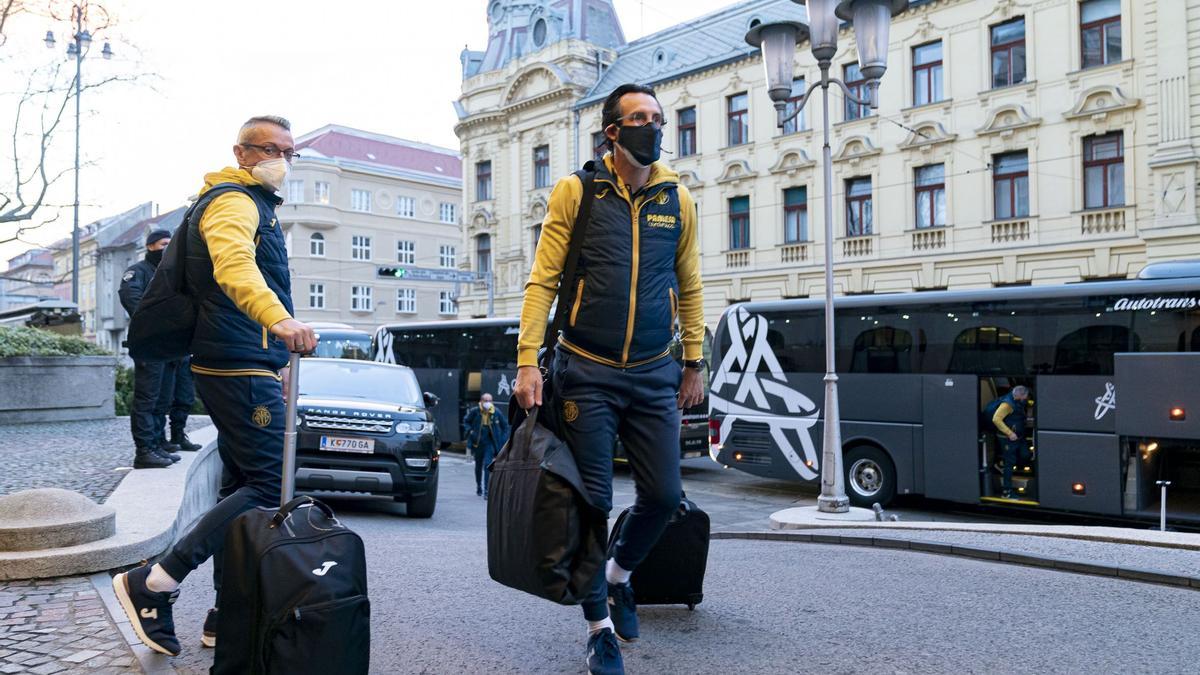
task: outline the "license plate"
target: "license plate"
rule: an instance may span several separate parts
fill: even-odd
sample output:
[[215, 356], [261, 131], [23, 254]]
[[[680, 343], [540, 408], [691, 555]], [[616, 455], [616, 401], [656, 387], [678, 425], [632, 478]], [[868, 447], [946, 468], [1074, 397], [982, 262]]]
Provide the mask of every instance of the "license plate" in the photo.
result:
[[325, 436], [321, 436], [320, 441], [320, 450], [324, 451], [373, 454], [375, 442], [373, 439], [361, 439]]

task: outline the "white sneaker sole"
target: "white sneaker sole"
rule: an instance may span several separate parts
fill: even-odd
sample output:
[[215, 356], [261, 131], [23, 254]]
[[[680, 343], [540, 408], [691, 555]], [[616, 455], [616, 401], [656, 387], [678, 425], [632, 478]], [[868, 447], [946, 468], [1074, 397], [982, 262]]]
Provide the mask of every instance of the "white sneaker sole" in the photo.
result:
[[178, 656], [178, 653], [173, 653], [150, 639], [143, 629], [135, 608], [129, 595], [126, 578], [127, 573], [119, 573], [112, 578], [113, 590], [138, 638], [148, 647], [155, 651], [168, 656]]
[[216, 641], [216, 636], [203, 635], [200, 641], [202, 646], [205, 648], [215, 649]]

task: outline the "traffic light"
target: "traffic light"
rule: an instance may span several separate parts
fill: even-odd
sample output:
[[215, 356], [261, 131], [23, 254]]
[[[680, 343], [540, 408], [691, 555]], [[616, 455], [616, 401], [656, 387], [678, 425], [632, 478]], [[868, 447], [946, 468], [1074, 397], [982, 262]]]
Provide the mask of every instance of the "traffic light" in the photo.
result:
[[408, 271], [406, 268], [398, 267], [380, 267], [376, 269], [378, 277], [397, 278], [405, 278]]

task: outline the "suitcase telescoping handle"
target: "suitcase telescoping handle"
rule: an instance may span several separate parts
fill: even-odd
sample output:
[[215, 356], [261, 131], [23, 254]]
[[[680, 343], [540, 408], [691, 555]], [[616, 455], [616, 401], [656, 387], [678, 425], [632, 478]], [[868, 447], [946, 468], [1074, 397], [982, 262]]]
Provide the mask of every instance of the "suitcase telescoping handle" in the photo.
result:
[[296, 463], [297, 435], [297, 406], [299, 387], [298, 383], [300, 354], [291, 352], [289, 362], [289, 376], [287, 380], [287, 389], [285, 393], [285, 424], [282, 471], [281, 508], [285, 507], [292, 501], [294, 494]]

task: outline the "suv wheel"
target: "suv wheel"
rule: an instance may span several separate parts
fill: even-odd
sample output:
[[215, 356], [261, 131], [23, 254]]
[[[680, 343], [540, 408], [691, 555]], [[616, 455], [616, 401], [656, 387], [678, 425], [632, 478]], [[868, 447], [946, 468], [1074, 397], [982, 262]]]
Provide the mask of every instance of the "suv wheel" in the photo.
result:
[[429, 484], [427, 492], [423, 495], [418, 497], [411, 497], [407, 498], [407, 507], [406, 516], [414, 518], [429, 518], [433, 515], [435, 510], [438, 487], [438, 477], [435, 475], [433, 479]]

